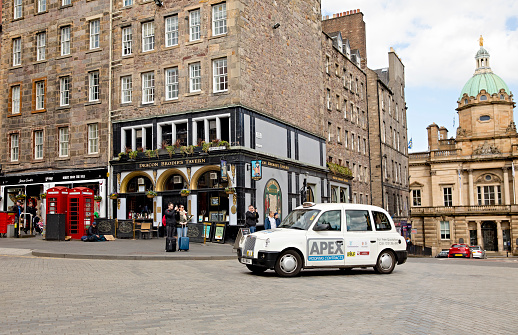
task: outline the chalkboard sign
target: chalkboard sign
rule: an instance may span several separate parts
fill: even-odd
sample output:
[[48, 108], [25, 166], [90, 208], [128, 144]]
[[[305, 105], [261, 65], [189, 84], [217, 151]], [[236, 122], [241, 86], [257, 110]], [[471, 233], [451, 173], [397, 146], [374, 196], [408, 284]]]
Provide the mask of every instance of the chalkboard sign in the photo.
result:
[[211, 238], [212, 228], [212, 223], [194, 223], [192, 224], [187, 224], [188, 231], [187, 232], [187, 237], [189, 237], [190, 242], [204, 243], [204, 232], [205, 234], [206, 241], [210, 242]]
[[226, 226], [228, 226], [224, 223], [216, 223], [214, 226], [214, 231], [212, 241], [216, 243], [224, 243], [225, 239]]

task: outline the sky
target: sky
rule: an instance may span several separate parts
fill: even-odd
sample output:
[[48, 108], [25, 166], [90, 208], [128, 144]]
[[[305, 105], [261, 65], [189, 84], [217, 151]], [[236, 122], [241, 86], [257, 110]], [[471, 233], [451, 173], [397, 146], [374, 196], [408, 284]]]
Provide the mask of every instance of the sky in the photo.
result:
[[370, 69], [388, 68], [388, 52], [392, 46], [405, 65], [405, 94], [407, 109], [408, 138], [412, 138], [413, 147], [409, 152], [419, 152], [428, 150], [426, 127], [434, 122], [440, 126], [444, 126], [449, 130], [448, 137], [455, 137], [458, 124], [457, 101], [464, 84], [473, 76], [475, 69], [475, 55], [479, 49], [479, 39], [482, 34], [484, 41], [484, 48], [490, 53], [490, 65], [494, 73], [501, 77], [514, 95], [514, 102], [518, 99], [518, 41], [518, 1], [506, 0], [481, 1], [477, 0], [434, 1], [414, 0], [322, 0], [322, 16], [358, 9], [364, 14], [367, 37], [367, 64]]

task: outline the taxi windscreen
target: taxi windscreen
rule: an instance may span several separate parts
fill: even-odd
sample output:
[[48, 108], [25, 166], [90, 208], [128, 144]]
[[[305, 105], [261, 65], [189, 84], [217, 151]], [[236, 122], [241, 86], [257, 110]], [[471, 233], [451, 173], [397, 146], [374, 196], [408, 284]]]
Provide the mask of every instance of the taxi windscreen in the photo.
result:
[[279, 228], [287, 228], [292, 229], [307, 230], [311, 225], [321, 210], [313, 209], [299, 209], [291, 212], [282, 222]]

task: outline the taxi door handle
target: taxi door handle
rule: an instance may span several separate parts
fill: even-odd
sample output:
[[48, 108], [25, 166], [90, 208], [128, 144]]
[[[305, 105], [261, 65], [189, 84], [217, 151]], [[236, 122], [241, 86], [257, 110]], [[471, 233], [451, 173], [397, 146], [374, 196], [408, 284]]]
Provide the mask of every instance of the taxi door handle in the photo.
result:
[[369, 241], [372, 243], [376, 243], [376, 241], [374, 240]]

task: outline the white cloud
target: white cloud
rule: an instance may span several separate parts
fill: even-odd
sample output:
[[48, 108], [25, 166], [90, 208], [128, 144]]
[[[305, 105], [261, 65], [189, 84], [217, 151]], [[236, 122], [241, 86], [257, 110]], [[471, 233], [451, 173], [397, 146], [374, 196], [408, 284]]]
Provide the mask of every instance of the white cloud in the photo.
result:
[[436, 1], [408, 0], [322, 0], [322, 16], [359, 8], [364, 15], [367, 33], [367, 50], [368, 64], [370, 68], [387, 67], [387, 52], [392, 45], [405, 64], [407, 86], [450, 89], [460, 91], [465, 83], [475, 71], [474, 57], [479, 48], [478, 39], [481, 34], [484, 38], [484, 47], [490, 52], [492, 69], [510, 86], [511, 91], [518, 86], [518, 29], [506, 31], [506, 22], [518, 18], [518, 1], [498, 0], [490, 2], [480, 0]]

